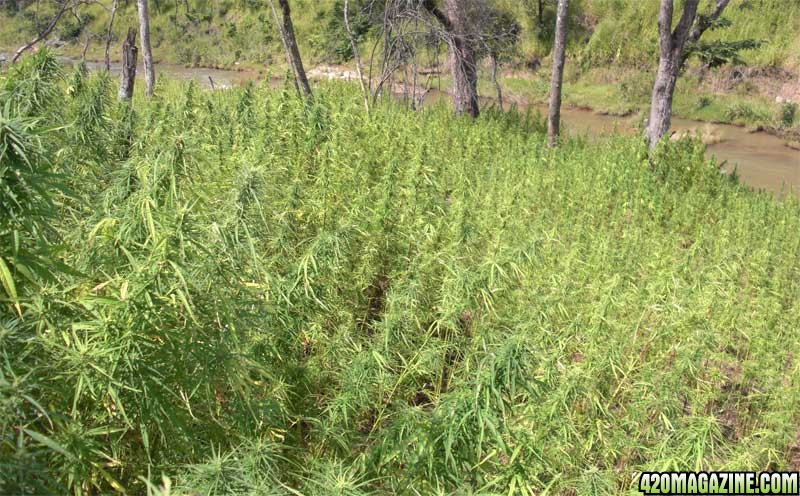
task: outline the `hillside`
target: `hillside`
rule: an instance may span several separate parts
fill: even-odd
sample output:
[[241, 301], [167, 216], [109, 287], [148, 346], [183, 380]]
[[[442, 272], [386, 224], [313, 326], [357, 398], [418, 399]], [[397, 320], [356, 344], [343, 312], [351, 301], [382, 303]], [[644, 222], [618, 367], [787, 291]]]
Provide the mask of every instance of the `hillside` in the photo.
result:
[[0, 262], [0, 493], [217, 495], [524, 494], [639, 494], [632, 481], [643, 470], [799, 470], [800, 434], [800, 201], [747, 190], [706, 160], [698, 142], [663, 143], [651, 158], [640, 138], [612, 137], [603, 140], [567, 139], [556, 150], [547, 147], [538, 117], [487, 110], [478, 121], [455, 116], [445, 105], [414, 112], [388, 99], [366, 114], [354, 85], [320, 83], [313, 103], [264, 85], [212, 92], [164, 80], [152, 101], [137, 92], [131, 106], [114, 101], [115, 84], [106, 73], [65, 72], [45, 50], [0, 76], [0, 208]]
[[[260, 2], [222, 0], [213, 2], [193, 0], [171, 3], [159, 0], [151, 7], [153, 46], [159, 60], [180, 64], [232, 67], [236, 63], [262, 65], [281, 61], [282, 57], [272, 15], [267, 5]], [[577, 64], [584, 69], [612, 64], [638, 68], [652, 65], [657, 52], [656, 23], [658, 4], [654, 1], [612, 0], [574, 0], [571, 5], [569, 49]], [[742, 53], [743, 62], [750, 66], [779, 68], [796, 72], [800, 65], [800, 3], [777, 0], [735, 0], [724, 16], [731, 21], [731, 26], [708, 33], [708, 41], [754, 39], [764, 44], [758, 49]], [[341, 20], [341, 0], [295, 0], [293, 10], [299, 40], [303, 51], [313, 63], [341, 61], [347, 50], [337, 51], [338, 44], [347, 43]], [[547, 58], [552, 45], [553, 4], [545, 0], [543, 16], [540, 21], [534, 0], [498, 0], [498, 4], [522, 26], [520, 43], [512, 65], [521, 65], [535, 58]], [[96, 4], [81, 11], [82, 23], [74, 18], [65, 19], [57, 29], [54, 38], [69, 44], [68, 51], [79, 55], [87, 35], [104, 39], [109, 13]], [[0, 32], [0, 46], [14, 49], [34, 35], [36, 4], [31, 3], [14, 14], [8, 2], [3, 11]], [[122, 39], [128, 26], [136, 26], [135, 2], [123, 2], [114, 29], [115, 47]], [[102, 40], [98, 39], [90, 45], [90, 56], [102, 59]], [[49, 20], [47, 3], [40, 5], [40, 23]]]

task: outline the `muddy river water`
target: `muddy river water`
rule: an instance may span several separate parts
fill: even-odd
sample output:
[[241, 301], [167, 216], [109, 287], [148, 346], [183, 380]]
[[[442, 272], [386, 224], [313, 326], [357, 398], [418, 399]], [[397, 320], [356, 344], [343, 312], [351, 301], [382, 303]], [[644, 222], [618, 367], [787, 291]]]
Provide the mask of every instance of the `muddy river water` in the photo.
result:
[[[707, 149], [707, 154], [715, 157], [720, 162], [725, 162], [724, 170], [729, 172], [735, 169], [743, 182], [754, 188], [778, 193], [791, 191], [800, 197], [800, 151], [787, 147], [784, 140], [764, 132], [751, 132], [741, 127], [723, 124], [712, 124], [676, 118], [673, 122], [673, 132], [698, 131], [713, 138]], [[636, 117], [626, 118], [599, 114], [587, 109], [563, 108], [562, 121], [567, 132], [595, 136], [616, 131], [628, 133], [634, 133]], [[204, 87], [226, 88], [262, 79], [264, 75], [253, 71], [239, 71], [199, 68], [188, 68], [176, 65], [157, 64], [157, 73], [177, 79], [194, 80]], [[88, 62], [89, 70], [102, 69], [102, 63]], [[120, 70], [119, 64], [112, 64], [111, 71], [117, 75]], [[545, 115], [547, 110], [542, 106], [534, 106]], [[137, 72], [140, 76], [143, 72], [141, 66]], [[432, 95], [435, 100], [442, 95]]]
[[[741, 181], [756, 189], [762, 189], [778, 193], [792, 189], [794, 194], [800, 196], [800, 151], [787, 147], [785, 140], [764, 132], [750, 132], [742, 127], [723, 124], [713, 124], [678, 118], [672, 118], [672, 131], [701, 133], [713, 137], [713, 142], [707, 146], [706, 155], [715, 157], [719, 163], [725, 162], [723, 170], [729, 173], [735, 169]], [[597, 114], [588, 110], [565, 108], [562, 112], [564, 124], [571, 132], [587, 133], [591, 135], [611, 132], [615, 130], [630, 133], [635, 132], [635, 123], [639, 118], [623, 118]], [[543, 116], [547, 111], [542, 106]]]

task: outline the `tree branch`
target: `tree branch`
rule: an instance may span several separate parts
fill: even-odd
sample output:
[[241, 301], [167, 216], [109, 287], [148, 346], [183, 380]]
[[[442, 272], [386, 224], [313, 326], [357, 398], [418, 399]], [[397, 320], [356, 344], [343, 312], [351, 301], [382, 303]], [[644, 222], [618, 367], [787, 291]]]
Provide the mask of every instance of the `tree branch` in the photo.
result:
[[48, 36], [53, 30], [61, 18], [70, 6], [70, 2], [64, 1], [61, 5], [59, 11], [45, 30], [35, 38], [25, 45], [19, 48], [15, 53], [11, 61], [12, 64], [16, 63], [19, 58], [23, 53]]
[[453, 28], [452, 24], [448, 18], [435, 4], [434, 0], [423, 0], [421, 4], [423, 8], [436, 18], [448, 32], [452, 32]]
[[[686, 0], [681, 18], [671, 35], [672, 43], [672, 51], [682, 51], [696, 17], [699, 0]], [[673, 2], [670, 0], [669, 4]]]
[[702, 35], [721, 15], [730, 2], [730, 0], [718, 0], [716, 7], [713, 13], [708, 18], [701, 16], [698, 20], [691, 32], [687, 40], [689, 43], [696, 43]]
[[671, 27], [674, 7], [673, 0], [661, 0], [658, 22], [659, 42], [660, 56], [662, 59], [670, 57], [671, 55], [673, 44], [671, 32]]

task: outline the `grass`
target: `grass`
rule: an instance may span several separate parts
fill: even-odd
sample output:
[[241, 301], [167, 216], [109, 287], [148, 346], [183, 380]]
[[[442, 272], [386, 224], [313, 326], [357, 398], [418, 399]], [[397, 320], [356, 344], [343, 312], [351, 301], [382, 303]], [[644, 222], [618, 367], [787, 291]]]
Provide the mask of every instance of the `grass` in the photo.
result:
[[[105, 75], [61, 74], [44, 51], [0, 79], [0, 100], [9, 108], [0, 128], [29, 119], [27, 155], [64, 187], [47, 189], [56, 215], [47, 216], [49, 257], [60, 264], [49, 279], [12, 272], [18, 295], [0, 294], [0, 492], [199, 494], [637, 494], [631, 483], [641, 470], [779, 470], [793, 468], [792, 447], [800, 427], [800, 368], [794, 351], [800, 344], [800, 206], [797, 199], [752, 192], [720, 173], [697, 142], [666, 144], [650, 162], [639, 139], [610, 136], [600, 142], [566, 139], [557, 150], [547, 149], [539, 116], [487, 112], [476, 122], [456, 117], [443, 105], [415, 113], [387, 100], [365, 115], [355, 87], [331, 83], [317, 86], [315, 103], [303, 104], [292, 93], [256, 86], [206, 93], [191, 85], [160, 80], [153, 101], [137, 92], [131, 107], [114, 102], [114, 86]], [[21, 249], [40, 246], [23, 222], [18, 228]], [[2, 224], [2, 259], [15, 259], [6, 223]], [[3, 185], [15, 157], [2, 149]]]

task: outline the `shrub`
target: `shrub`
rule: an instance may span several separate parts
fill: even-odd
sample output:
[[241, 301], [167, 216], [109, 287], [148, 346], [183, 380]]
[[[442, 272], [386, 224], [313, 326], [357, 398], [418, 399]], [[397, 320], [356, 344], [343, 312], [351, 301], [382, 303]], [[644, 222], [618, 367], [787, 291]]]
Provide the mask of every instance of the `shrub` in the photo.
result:
[[698, 98], [695, 105], [695, 109], [697, 110], [701, 110], [709, 106], [713, 103], [713, 101], [710, 96], [703, 95]]
[[779, 111], [779, 122], [781, 127], [788, 128], [792, 127], [797, 116], [798, 104], [793, 102], [784, 102], [781, 107]]
[[738, 101], [729, 105], [725, 110], [725, 115], [727, 119], [733, 122], [754, 123], [761, 123], [769, 120], [769, 116], [761, 109], [751, 103], [742, 101]]
[[[388, 101], [365, 114], [359, 90], [351, 84], [320, 84], [311, 103], [263, 85], [207, 93], [190, 84], [160, 80], [156, 98], [121, 106], [108, 98], [108, 81], [96, 75], [66, 81], [43, 58], [25, 70], [13, 70], [4, 90], [21, 96], [3, 130], [39, 122], [10, 141], [25, 142], [28, 159], [66, 177], [75, 198], [44, 185], [56, 215], [44, 217], [61, 246], [58, 258], [70, 267], [43, 285], [18, 285], [16, 309], [3, 294], [0, 321], [0, 493], [258, 494], [384, 494], [593, 492], [613, 495], [639, 472], [657, 467], [684, 470], [734, 466], [788, 466], [800, 393], [785, 374], [800, 343], [798, 295], [800, 208], [796, 199], [753, 193], [721, 175], [698, 142], [663, 143], [653, 156], [638, 137], [615, 136], [596, 141], [566, 138], [556, 151], [546, 147], [541, 117], [488, 111], [477, 120], [462, 119], [441, 105], [415, 112]], [[13, 185], [12, 190], [41, 208], [44, 200]], [[23, 227], [38, 222], [35, 212], [18, 209]], [[2, 163], [23, 164], [18, 155], [6, 155]]]

